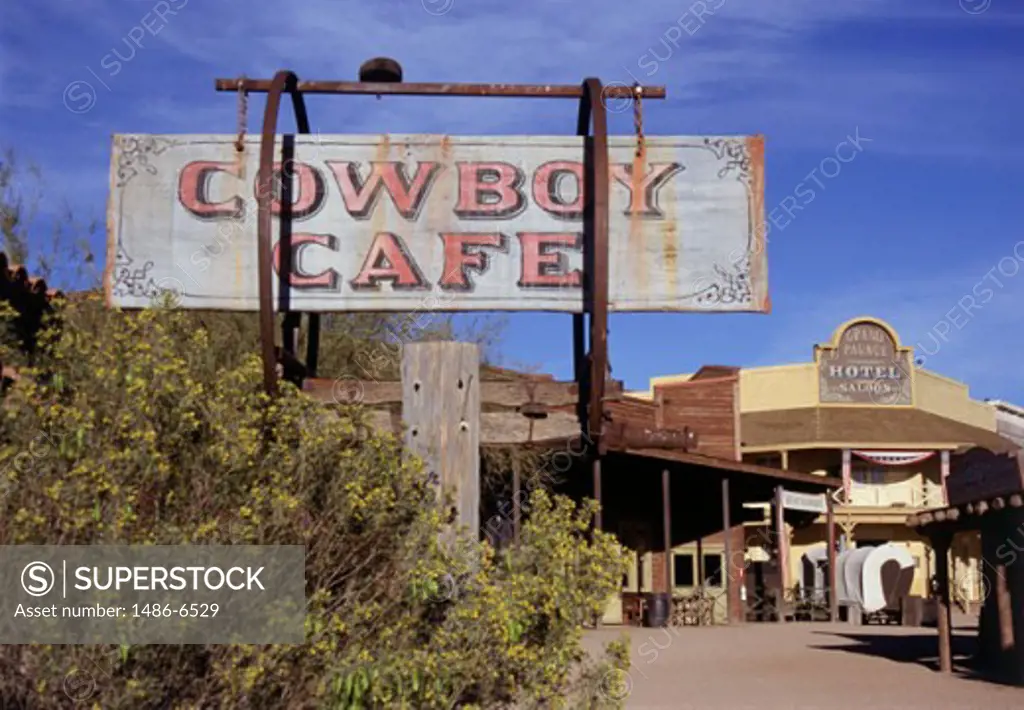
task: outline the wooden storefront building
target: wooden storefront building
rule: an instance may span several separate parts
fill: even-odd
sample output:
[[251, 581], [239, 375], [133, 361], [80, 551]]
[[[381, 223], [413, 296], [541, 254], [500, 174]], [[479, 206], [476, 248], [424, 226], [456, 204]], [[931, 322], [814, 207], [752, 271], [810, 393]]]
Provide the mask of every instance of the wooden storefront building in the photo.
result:
[[946, 672], [953, 670], [950, 613], [950, 570], [947, 556], [953, 536], [967, 532], [980, 534], [983, 593], [976, 652], [971, 660], [974, 672], [1016, 685], [1024, 685], [1024, 562], [1021, 558], [1024, 554], [1024, 454], [1000, 455], [979, 447], [962, 455], [948, 480], [949, 506], [914, 514], [908, 522], [920, 534], [928, 538], [938, 553], [937, 588], [939, 603], [939, 647], [940, 669]]
[[[995, 406], [972, 398], [966, 385], [915, 365], [914, 349], [903, 344], [895, 330], [884, 321], [865, 316], [842, 323], [829, 340], [813, 347], [813, 358], [809, 362], [742, 369], [738, 371], [740, 449], [743, 461], [807, 474], [839, 478], [842, 484], [835, 511], [841, 544], [845, 549], [891, 543], [905, 546], [917, 563], [910, 593], [927, 597], [936, 568], [936, 554], [928, 539], [906, 524], [911, 515], [946, 504], [945, 481], [961, 452], [978, 445], [999, 453], [1017, 452], [1019, 445], [1002, 435]], [[980, 538], [966, 529], [952, 540], [954, 599], [964, 609], [976, 609], [982, 600]], [[804, 562], [827, 546], [828, 527], [824, 516], [802, 529], [788, 527], [785, 536], [785, 587], [796, 592], [803, 583]], [[693, 374], [653, 378], [651, 392], [637, 394], [651, 398], [657, 389], [694, 380]], [[761, 528], [771, 528], [773, 523], [766, 514]], [[762, 559], [764, 553], [752, 549], [752, 559]]]
[[[648, 401], [625, 394], [620, 383], [609, 380], [605, 397], [606, 427], [600, 442], [590, 441], [582, 434], [577, 412], [579, 396], [577, 383], [556, 381], [552, 377], [482, 368], [479, 395], [479, 442], [485, 467], [487, 450], [530, 449], [546, 452], [560, 491], [578, 499], [594, 497], [602, 503], [599, 526], [615, 535], [631, 551], [633, 562], [623, 582], [623, 592], [609, 601], [603, 623], [639, 623], [643, 603], [652, 593], [671, 594], [677, 601], [699, 595], [708, 602], [691, 623], [737, 623], [743, 621], [752, 602], [746, 595], [746, 526], [762, 514], [754, 505], [771, 503], [784, 491], [813, 494], [825, 500], [825, 493], [841, 486], [839, 479], [774, 468], [743, 461], [739, 437], [738, 374], [734, 368], [704, 367], [691, 381], [659, 387]], [[410, 422], [403, 414], [403, 383], [360, 381], [345, 384], [371, 412], [372, 425], [400, 435]], [[509, 496], [481, 494], [479, 524], [482, 534], [493, 538], [514, 537], [519, 508], [508, 508], [508, 499], [524, 503], [527, 493], [519, 481], [530, 478], [517, 471], [484, 471], [485, 477], [512, 477]], [[338, 384], [332, 380], [306, 379], [303, 390], [327, 403], [338, 400]], [[806, 512], [786, 511], [783, 515], [791, 525], [809, 522]], [[591, 477], [591, 465], [599, 448], [601, 457], [599, 481]]]

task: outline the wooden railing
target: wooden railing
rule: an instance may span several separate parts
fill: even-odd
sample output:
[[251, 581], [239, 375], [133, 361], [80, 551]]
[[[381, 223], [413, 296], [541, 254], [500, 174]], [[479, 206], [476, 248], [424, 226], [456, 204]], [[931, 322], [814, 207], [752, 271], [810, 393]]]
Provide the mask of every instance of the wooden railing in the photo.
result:
[[849, 505], [854, 506], [922, 508], [942, 507], [944, 503], [941, 484], [911, 479], [900, 483], [877, 484], [869, 484], [854, 482], [851, 487]]

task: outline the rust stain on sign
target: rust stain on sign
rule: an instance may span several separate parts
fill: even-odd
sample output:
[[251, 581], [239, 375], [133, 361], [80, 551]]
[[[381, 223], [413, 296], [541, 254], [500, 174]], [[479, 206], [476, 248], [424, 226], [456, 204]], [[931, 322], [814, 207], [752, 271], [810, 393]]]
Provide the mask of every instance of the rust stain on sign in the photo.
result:
[[638, 196], [642, 194], [647, 153], [646, 142], [640, 144], [639, 150], [635, 152], [630, 176], [631, 184], [630, 191], [631, 201], [628, 207], [630, 217], [629, 236], [630, 247], [640, 254], [641, 258], [634, 261], [634, 270], [632, 275], [637, 281], [641, 289], [645, 289], [644, 274], [647, 268], [646, 259], [648, 252], [643, 227], [643, 217], [640, 210], [635, 208]]
[[[765, 214], [764, 197], [765, 184], [764, 167], [764, 136], [758, 135], [745, 138], [751, 165], [751, 185], [749, 194], [750, 204], [750, 231], [753, 241], [748, 252], [751, 254], [750, 273], [750, 283], [767, 279], [767, 261], [766, 256], [767, 236], [764, 218]], [[771, 300], [767, 289], [765, 289], [758, 309], [765, 313], [771, 313]]]
[[666, 185], [667, 197], [665, 201], [666, 219], [660, 227], [661, 233], [661, 253], [667, 278], [666, 291], [668, 296], [675, 296], [679, 294], [678, 273], [678, 259], [679, 255], [678, 244], [679, 239], [678, 232], [679, 227], [676, 211], [675, 184], [671, 182]]

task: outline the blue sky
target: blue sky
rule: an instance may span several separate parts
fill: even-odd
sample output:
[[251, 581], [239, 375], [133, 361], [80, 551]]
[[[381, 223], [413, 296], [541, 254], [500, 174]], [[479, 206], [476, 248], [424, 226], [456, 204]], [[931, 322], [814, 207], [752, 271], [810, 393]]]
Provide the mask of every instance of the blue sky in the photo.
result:
[[[928, 368], [969, 383], [974, 396], [1024, 401], [1024, 310], [1024, 230], [1016, 210], [1022, 202], [1024, 146], [1018, 137], [1024, 121], [1024, 5], [1016, 0], [710, 0], [699, 2], [584, 0], [361, 0], [247, 0], [5, 0], [0, 9], [0, 142], [41, 167], [50, 194], [68, 202], [81, 220], [103, 219], [111, 133], [232, 133], [236, 123], [235, 97], [212, 91], [215, 76], [269, 77], [279, 68], [292, 68], [303, 78], [353, 78], [362, 60], [382, 54], [401, 60], [408, 80], [575, 83], [592, 74], [609, 82], [664, 84], [670, 99], [646, 104], [646, 133], [672, 135], [763, 133], [766, 137], [767, 208], [775, 208], [850, 136], [861, 135], [863, 149], [832, 178], [821, 177], [814, 201], [769, 234], [771, 315], [646, 314], [613, 316], [610, 335], [613, 375], [638, 389], [653, 375], [691, 371], [702, 364], [761, 365], [801, 361], [844, 320], [863, 313], [891, 321], [907, 344], [925, 348]], [[314, 97], [308, 100], [313, 127], [325, 133], [567, 134], [575, 130], [574, 102]], [[567, 315], [511, 315], [502, 351], [504, 363], [571, 377], [571, 320]], [[993, 292], [966, 316], [959, 303], [988, 287]], [[632, 132], [629, 111], [611, 115], [612, 132]], [[114, 73], [111, 50], [127, 58], [133, 32], [142, 45]], [[250, 128], [262, 102], [254, 97]]]

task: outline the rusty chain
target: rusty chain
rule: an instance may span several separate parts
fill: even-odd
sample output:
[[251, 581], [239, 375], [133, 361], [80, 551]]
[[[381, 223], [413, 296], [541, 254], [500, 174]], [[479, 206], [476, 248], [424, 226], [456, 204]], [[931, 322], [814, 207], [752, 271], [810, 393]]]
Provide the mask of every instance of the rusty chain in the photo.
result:
[[243, 76], [238, 82], [237, 136], [235, 146], [237, 152], [243, 152], [245, 147], [245, 140], [247, 125], [247, 92], [244, 87], [245, 78]]
[[643, 88], [638, 82], [634, 86], [634, 98], [633, 102], [634, 108], [634, 127], [637, 138], [637, 144], [636, 155], [639, 157], [643, 156], [645, 149], [645, 140], [643, 130], [642, 98]]

